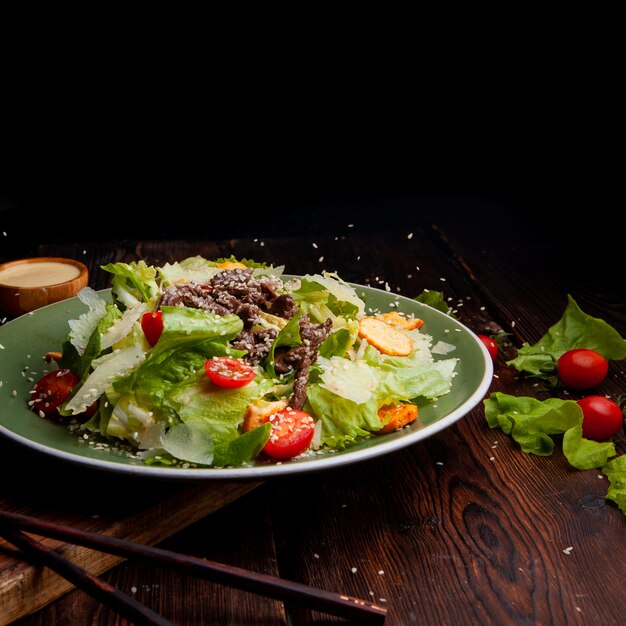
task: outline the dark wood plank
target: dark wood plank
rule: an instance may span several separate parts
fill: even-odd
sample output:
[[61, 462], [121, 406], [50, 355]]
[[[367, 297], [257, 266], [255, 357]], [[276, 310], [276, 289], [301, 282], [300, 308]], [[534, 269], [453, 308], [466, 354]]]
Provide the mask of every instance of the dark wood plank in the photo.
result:
[[[127, 561], [102, 576], [104, 580], [114, 585], [176, 624], [199, 625], [203, 624], [262, 625], [282, 625], [287, 623], [281, 603], [273, 600], [181, 574], [162, 567], [151, 567]], [[250, 493], [250, 499], [245, 497], [222, 510], [188, 527], [186, 531], [161, 543], [164, 548], [273, 575], [278, 575], [277, 561], [263, 493]], [[68, 594], [49, 608], [18, 622], [22, 626], [41, 626], [53, 623], [99, 624], [103, 626], [122, 622], [111, 612], [80, 591], [75, 591]]]

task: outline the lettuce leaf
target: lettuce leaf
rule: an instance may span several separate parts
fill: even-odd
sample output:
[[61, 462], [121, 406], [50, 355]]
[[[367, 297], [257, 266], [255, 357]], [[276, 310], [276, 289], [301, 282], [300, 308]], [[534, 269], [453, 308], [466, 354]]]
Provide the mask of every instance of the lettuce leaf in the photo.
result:
[[392, 357], [381, 354], [370, 345], [365, 350], [363, 359], [356, 362], [334, 356], [329, 359], [320, 356], [316, 365], [318, 369], [314, 382], [309, 385], [307, 401], [312, 412], [322, 420], [320, 442], [340, 449], [359, 437], [365, 437], [383, 427], [377, 412], [383, 405], [416, 399], [420, 397], [431, 399], [449, 392], [457, 359], [448, 359], [434, 362], [427, 347], [430, 340], [426, 335], [415, 340], [415, 348], [410, 357]]
[[133, 394], [139, 404], [152, 407], [157, 411], [162, 411], [165, 416], [174, 417], [173, 409], [164, 402], [170, 387], [194, 377], [195, 373], [203, 370], [204, 362], [214, 356], [241, 356], [243, 352], [232, 350], [227, 343], [238, 335], [244, 323], [235, 315], [220, 316], [206, 311], [184, 307], [162, 307], [163, 331], [157, 343], [148, 353], [145, 361], [128, 376], [114, 384], [115, 391], [121, 394]]
[[616, 450], [614, 443], [610, 441], [604, 442], [598, 442], [583, 438], [582, 427], [582, 417], [580, 422], [571, 428], [564, 434], [563, 441], [563, 452], [570, 464], [574, 467], [581, 470], [587, 470], [604, 466], [610, 457], [615, 456]]
[[545, 456], [552, 454], [555, 443], [550, 435], [563, 435], [563, 452], [569, 463], [578, 469], [590, 469], [603, 466], [609, 457], [616, 454], [613, 442], [596, 442], [582, 437], [583, 411], [575, 401], [552, 398], [542, 401], [532, 397], [518, 397], [494, 391], [484, 402], [485, 415], [490, 428], [499, 428], [505, 433], [511, 435], [524, 452]]
[[69, 341], [74, 347], [80, 357], [85, 351], [88, 343], [100, 321], [105, 315], [107, 311], [106, 303], [94, 290], [89, 287], [84, 287], [78, 294], [78, 299], [84, 304], [88, 306], [88, 311], [80, 315], [77, 319], [69, 321], [70, 332], [69, 335]]
[[112, 294], [115, 301], [122, 310], [142, 302], [150, 304], [152, 299], [157, 295], [159, 289], [156, 280], [157, 271], [155, 267], [146, 265], [145, 261], [141, 260], [137, 262], [124, 263], [122, 262], [105, 264], [102, 269], [113, 274], [112, 287]]
[[358, 296], [353, 288], [333, 274], [328, 273], [324, 275], [306, 275], [301, 279], [299, 288], [292, 292], [295, 301], [312, 320], [321, 323], [330, 318], [335, 322], [339, 317], [348, 320], [356, 319], [358, 315], [363, 314], [365, 309], [364, 303]]
[[614, 501], [618, 506], [622, 512], [626, 515], [626, 454], [620, 456], [606, 464], [602, 469], [603, 474], [609, 479], [610, 485], [606, 495], [606, 498]]
[[203, 283], [207, 282], [217, 274], [221, 270], [213, 263], [198, 255], [187, 258], [179, 262], [167, 263], [158, 269], [158, 274], [163, 285], [166, 286], [182, 282], [198, 282]]
[[359, 437], [365, 437], [378, 430], [382, 427], [382, 423], [377, 414], [379, 403], [377, 397], [372, 395], [366, 403], [357, 403], [349, 399], [337, 395], [319, 384], [314, 384], [309, 387], [307, 397], [307, 405], [312, 413], [322, 420], [321, 443], [337, 448], [343, 448], [348, 443]]
[[556, 373], [556, 363], [561, 355], [570, 349], [583, 348], [594, 350], [609, 360], [620, 360], [626, 358], [626, 342], [614, 328], [601, 319], [593, 317], [583, 312], [572, 297], [568, 294], [568, 304], [562, 317], [557, 323], [550, 327], [547, 333], [534, 345], [526, 343], [518, 350], [518, 356], [506, 363], [520, 371], [537, 377], [546, 378], [552, 376]]

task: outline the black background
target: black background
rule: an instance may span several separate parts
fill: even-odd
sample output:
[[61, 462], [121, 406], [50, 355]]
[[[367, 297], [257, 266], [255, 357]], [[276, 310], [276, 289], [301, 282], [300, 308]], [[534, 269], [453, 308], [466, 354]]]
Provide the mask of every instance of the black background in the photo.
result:
[[0, 238], [2, 260], [33, 253], [39, 243], [160, 238], [213, 239], [344, 232], [349, 222], [358, 230], [403, 229], [429, 224], [442, 216], [460, 221], [470, 236], [479, 236], [486, 241], [515, 241], [517, 225], [524, 222], [524, 234], [563, 248], [564, 259], [579, 254], [601, 265], [621, 262], [624, 196], [616, 149], [621, 131], [609, 97], [601, 93], [583, 101], [577, 89], [561, 91], [547, 79], [532, 84], [504, 83], [496, 73], [491, 85], [472, 84], [471, 73], [465, 82], [437, 89], [372, 94], [360, 91], [350, 97], [329, 90], [313, 100], [302, 90], [292, 100], [248, 94], [232, 106], [224, 101], [218, 110], [179, 107], [136, 107], [124, 102], [50, 115], [33, 143], [12, 152], [5, 145], [0, 183], [0, 227], [8, 236]]

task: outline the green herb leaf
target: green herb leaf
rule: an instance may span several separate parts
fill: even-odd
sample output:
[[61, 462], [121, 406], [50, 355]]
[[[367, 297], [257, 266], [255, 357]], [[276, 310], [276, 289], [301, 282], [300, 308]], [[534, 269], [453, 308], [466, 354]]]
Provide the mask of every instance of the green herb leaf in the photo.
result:
[[414, 300], [428, 305], [444, 313], [448, 314], [451, 318], [457, 319], [453, 312], [451, 307], [447, 304], [443, 292], [424, 289], [422, 293], [414, 298]]
[[506, 362], [520, 371], [541, 378], [549, 378], [556, 373], [556, 363], [561, 355], [571, 349], [584, 348], [593, 350], [599, 353], [607, 359], [618, 360], [626, 358], [626, 342], [615, 329], [603, 320], [589, 315], [583, 312], [572, 297], [568, 295], [568, 304], [561, 319], [549, 329], [547, 333], [534, 345], [526, 343], [518, 350], [518, 356], [514, 359]]

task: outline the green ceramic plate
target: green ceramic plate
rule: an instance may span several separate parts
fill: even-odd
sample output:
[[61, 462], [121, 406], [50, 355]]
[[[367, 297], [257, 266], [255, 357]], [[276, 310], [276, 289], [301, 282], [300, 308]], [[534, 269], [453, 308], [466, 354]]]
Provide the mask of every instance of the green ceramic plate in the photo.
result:
[[85, 440], [71, 433], [63, 426], [39, 417], [26, 406], [35, 381], [53, 367], [42, 360], [45, 352], [59, 350], [69, 331], [68, 320], [77, 318], [86, 308], [78, 299], [74, 298], [47, 306], [0, 326], [0, 433], [12, 441], [54, 458], [99, 470], [151, 477], [184, 480], [229, 479], [255, 479], [321, 470], [367, 460], [409, 446], [446, 428], [464, 416], [484, 398], [491, 384], [493, 369], [491, 360], [484, 346], [468, 328], [449, 316], [416, 301], [372, 288], [353, 285], [366, 303], [366, 310], [399, 311], [417, 316], [425, 321], [422, 331], [433, 336], [433, 344], [440, 340], [455, 346], [454, 350], [442, 358], [456, 357], [460, 359], [450, 392], [436, 401], [420, 405], [418, 421], [399, 431], [366, 439], [341, 452], [324, 453], [280, 464], [259, 462], [255, 465], [235, 468], [177, 468], [145, 465], [116, 450], [97, 450]]

